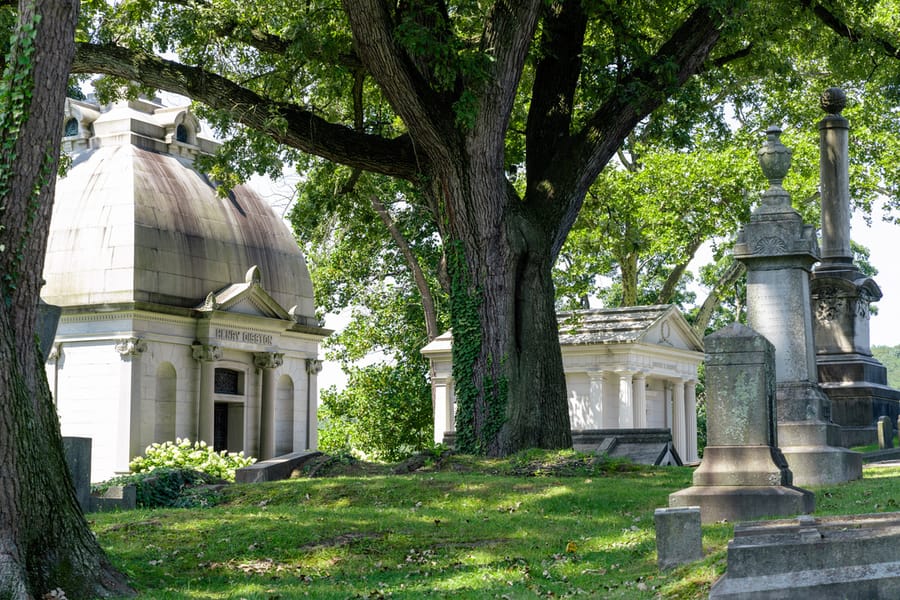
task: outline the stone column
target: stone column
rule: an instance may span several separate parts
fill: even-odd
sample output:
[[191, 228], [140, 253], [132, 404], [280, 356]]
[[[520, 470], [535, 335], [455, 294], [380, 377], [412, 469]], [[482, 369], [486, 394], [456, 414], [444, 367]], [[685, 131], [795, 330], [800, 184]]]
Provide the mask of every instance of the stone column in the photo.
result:
[[445, 378], [439, 378], [435, 377], [432, 369], [432, 400], [434, 421], [433, 426], [433, 439], [435, 444], [443, 443], [445, 431], [449, 431], [450, 420], [447, 389], [447, 382]]
[[664, 424], [672, 430], [673, 426], [673, 400], [674, 396], [672, 383], [668, 380], [662, 380], [663, 390], [664, 418]]
[[122, 404], [120, 409], [117, 469], [127, 471], [127, 465], [133, 457], [142, 455], [147, 445], [153, 441], [164, 441], [166, 440], [153, 440], [154, 423], [142, 423], [141, 412], [142, 396], [141, 391], [142, 375], [140, 358], [147, 348], [145, 340], [139, 337], [130, 337], [116, 340], [115, 348], [124, 364], [121, 367], [122, 378], [121, 383], [121, 396], [124, 400], [127, 396], [127, 404]]
[[820, 171], [822, 250], [822, 262], [815, 267], [810, 284], [818, 380], [831, 401], [833, 421], [840, 426], [840, 443], [845, 446], [866, 445], [875, 442], [874, 419], [884, 414], [894, 419], [900, 412], [900, 391], [887, 387], [886, 368], [871, 355], [869, 333], [870, 303], [880, 300], [882, 293], [875, 281], [862, 273], [854, 263], [850, 246], [850, 210], [848, 140], [849, 122], [840, 114], [846, 103], [846, 96], [840, 88], [830, 88], [823, 93], [820, 104], [826, 115], [820, 122]]
[[308, 375], [307, 400], [306, 433], [306, 449], [317, 449], [317, 434], [318, 430], [317, 413], [317, 380], [318, 374], [323, 370], [323, 361], [319, 359], [306, 359], [306, 368]]
[[670, 495], [668, 504], [672, 507], [700, 506], [702, 522], [710, 523], [725, 519], [732, 521], [812, 512], [815, 502], [813, 493], [792, 486], [792, 473], [776, 444], [775, 407], [775, 348], [762, 336], [748, 327], [735, 323], [707, 336], [703, 342], [706, 354], [707, 428], [708, 442], [701, 465], [693, 473], [693, 486]]
[[639, 372], [634, 375], [632, 383], [633, 387], [634, 428], [647, 428], [646, 389], [646, 377], [644, 373]]
[[589, 400], [591, 408], [593, 426], [591, 429], [603, 429], [603, 419], [604, 409], [603, 405], [604, 399], [603, 389], [604, 385], [604, 373], [602, 372], [593, 372], [588, 374], [590, 382], [589, 389]]
[[607, 371], [601, 373], [602, 378], [600, 382], [603, 408], [602, 415], [601, 428], [606, 429], [614, 429], [619, 427], [619, 378], [614, 373]]
[[271, 352], [259, 352], [254, 354], [254, 366], [262, 372], [262, 379], [260, 405], [260, 459], [272, 458], [275, 454], [275, 399], [276, 391], [275, 370], [283, 364], [283, 354]]
[[733, 256], [747, 267], [747, 312], [749, 325], [774, 344], [778, 415], [778, 439], [796, 480], [800, 485], [823, 485], [861, 478], [861, 455], [836, 447], [839, 441], [838, 431], [831, 421], [830, 401], [818, 386], [810, 303], [809, 270], [819, 257], [814, 227], [803, 223], [801, 216], [791, 206], [791, 199], [781, 184], [790, 167], [791, 152], [780, 143], [778, 126], [767, 129], [767, 140], [759, 154], [760, 165], [770, 184], [749, 222], [738, 234]]
[[634, 427], [633, 400], [632, 371], [617, 371], [619, 382], [619, 414], [618, 424], [620, 429], [630, 429]]
[[198, 404], [198, 422], [197, 441], [204, 441], [211, 446], [214, 441], [214, 377], [215, 367], [214, 363], [222, 358], [222, 349], [216, 345], [192, 344], [193, 358], [200, 362], [200, 374]]
[[672, 429], [673, 444], [682, 461], [686, 460], [686, 434], [685, 411], [685, 388], [681, 380], [675, 380], [673, 383], [673, 403], [672, 414], [673, 418]]
[[697, 436], [696, 403], [696, 381], [688, 381], [684, 383], [685, 405], [686, 439], [686, 453], [682, 457], [683, 462], [688, 463], [692, 463], [698, 461]]
[[821, 209], [821, 253], [822, 265], [841, 264], [847, 267], [852, 264], [853, 256], [850, 244], [850, 220], [848, 150], [849, 121], [840, 114], [846, 104], [846, 97], [840, 88], [831, 88], [822, 95], [822, 108], [829, 114], [819, 122], [820, 136], [820, 187]]

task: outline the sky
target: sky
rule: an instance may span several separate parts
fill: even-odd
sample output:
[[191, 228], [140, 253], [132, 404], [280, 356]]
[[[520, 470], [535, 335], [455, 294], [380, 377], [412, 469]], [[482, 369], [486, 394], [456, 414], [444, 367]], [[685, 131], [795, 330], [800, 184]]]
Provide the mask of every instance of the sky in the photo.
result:
[[900, 242], [900, 225], [883, 222], [879, 215], [875, 215], [871, 229], [865, 223], [862, 218], [855, 216], [851, 224], [851, 236], [853, 240], [868, 247], [870, 251], [870, 263], [879, 271], [874, 279], [881, 289], [883, 297], [876, 305], [878, 314], [872, 317], [870, 323], [870, 344], [892, 346], [900, 344]]

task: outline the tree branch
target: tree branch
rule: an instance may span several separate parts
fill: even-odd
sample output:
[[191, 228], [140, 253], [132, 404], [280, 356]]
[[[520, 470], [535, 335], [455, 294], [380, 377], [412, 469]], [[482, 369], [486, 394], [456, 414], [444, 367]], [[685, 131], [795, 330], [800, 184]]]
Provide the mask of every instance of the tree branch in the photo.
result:
[[[268, 54], [285, 55], [297, 41], [268, 33], [257, 28], [252, 29], [244, 35], [236, 19], [216, 26], [213, 30], [217, 37], [242, 43]], [[354, 53], [347, 52], [337, 55], [335, 64], [354, 71], [362, 68], [362, 63]], [[314, 52], [312, 57], [321, 60], [327, 64], [329, 62], [320, 54]]]
[[502, 168], [504, 142], [522, 70], [536, 27], [542, 0], [518, 0], [513, 2], [495, 1], [486, 21], [481, 40], [480, 50], [491, 57], [491, 70], [486, 82], [477, 93], [479, 100], [477, 116], [473, 129], [486, 148], [497, 153], [494, 159], [501, 161], [498, 168]]
[[686, 249], [685, 255], [686, 259], [676, 265], [674, 269], [668, 275], [657, 298], [657, 304], [667, 304], [671, 302], [676, 292], [677, 286], [689, 263], [693, 258], [696, 252], [702, 244], [703, 240], [698, 238], [693, 240]]
[[744, 264], [734, 260], [732, 263], [719, 278], [707, 297], [701, 306], [696, 319], [693, 325], [694, 331], [702, 338], [705, 334], [713, 313], [720, 303], [720, 299], [722, 295], [722, 290], [735, 284], [743, 274], [745, 270]]
[[581, 207], [587, 190], [627, 136], [640, 121], [663, 103], [667, 97], [700, 70], [719, 38], [723, 25], [723, 14], [732, 11], [736, 2], [728, 1], [718, 10], [703, 3], [696, 8], [652, 57], [640, 64], [621, 81], [589, 119], [575, 138], [568, 156], [554, 160], [560, 181], [567, 190], [568, 202], [564, 209], [553, 248], [554, 254], [558, 252]]
[[394, 33], [394, 24], [384, 0], [343, 0], [353, 35], [356, 52], [371, 75], [379, 85], [395, 111], [400, 115], [409, 130], [415, 144], [421, 145], [432, 161], [449, 161], [444, 140], [450, 132], [443, 121], [447, 116], [447, 108], [395, 42]]
[[534, 174], [529, 181], [542, 181], [540, 173], [552, 164], [552, 159], [563, 145], [569, 143], [573, 101], [582, 65], [582, 54], [587, 23], [587, 17], [580, 2], [556, 2], [545, 7], [540, 44], [540, 59], [536, 66], [526, 131], [527, 165], [528, 174]]
[[863, 33], [852, 27], [847, 22], [845, 18], [814, 0], [805, 0], [801, 4], [810, 9], [819, 20], [838, 35], [845, 38], [851, 42], [858, 43], [867, 37], [871, 39], [883, 48], [886, 54], [895, 58], [900, 57], [900, 49], [889, 41], [882, 38], [874, 36], [869, 33]]
[[290, 104], [271, 101], [227, 79], [202, 69], [163, 59], [148, 53], [136, 51], [114, 45], [100, 45], [78, 43], [72, 73], [99, 73], [137, 81], [147, 86], [187, 96], [211, 107], [229, 113], [236, 122], [270, 135], [279, 143], [352, 167], [410, 180], [422, 171], [415, 157], [410, 139], [406, 136], [390, 139], [355, 131], [342, 125], [331, 123], [309, 111]]
[[429, 341], [433, 340], [441, 333], [438, 328], [437, 317], [433, 296], [420, 264], [411, 249], [405, 237], [399, 230], [384, 205], [376, 196], [372, 195], [370, 198], [373, 208], [381, 219], [403, 255], [412, 274], [421, 298], [425, 318], [426, 330]]

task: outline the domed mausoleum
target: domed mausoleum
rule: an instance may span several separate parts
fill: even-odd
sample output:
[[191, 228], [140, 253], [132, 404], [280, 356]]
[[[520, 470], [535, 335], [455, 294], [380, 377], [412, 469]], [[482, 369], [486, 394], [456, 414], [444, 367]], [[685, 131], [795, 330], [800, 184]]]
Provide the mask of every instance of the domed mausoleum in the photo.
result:
[[59, 412], [63, 435], [92, 438], [92, 481], [104, 479], [128, 468], [129, 461], [151, 443], [185, 437], [263, 458], [316, 447], [317, 356], [319, 343], [328, 333], [315, 320], [312, 286], [305, 260], [287, 227], [258, 194], [241, 186], [226, 197], [217, 196], [215, 186], [192, 166], [196, 155], [215, 152], [216, 143], [198, 136], [199, 122], [187, 108], [169, 108], [144, 100], [117, 104], [107, 109], [69, 99], [66, 106], [63, 147], [73, 158], [72, 167], [58, 182], [45, 266], [42, 299], [63, 309], [58, 331], [47, 361], [47, 375]]

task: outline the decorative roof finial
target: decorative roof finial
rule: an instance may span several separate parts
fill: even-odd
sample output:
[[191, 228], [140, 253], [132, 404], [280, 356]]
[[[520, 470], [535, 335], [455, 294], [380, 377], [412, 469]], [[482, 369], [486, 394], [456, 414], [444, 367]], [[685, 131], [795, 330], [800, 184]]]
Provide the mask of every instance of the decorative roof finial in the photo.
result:
[[846, 105], [847, 99], [845, 92], [840, 87], [831, 87], [822, 92], [820, 99], [820, 106], [822, 110], [829, 114], [839, 115]]

